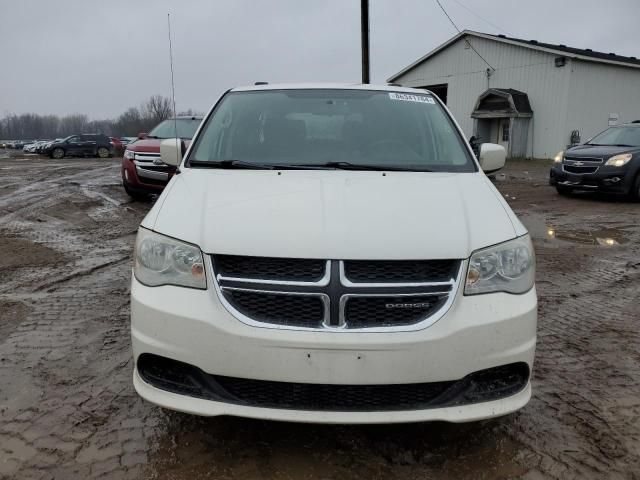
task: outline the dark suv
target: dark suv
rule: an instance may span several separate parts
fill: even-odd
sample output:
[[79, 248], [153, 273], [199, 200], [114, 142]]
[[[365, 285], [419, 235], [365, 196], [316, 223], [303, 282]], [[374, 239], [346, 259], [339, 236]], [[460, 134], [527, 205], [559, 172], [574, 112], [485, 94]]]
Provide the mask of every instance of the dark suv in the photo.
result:
[[559, 194], [569, 194], [575, 190], [598, 191], [625, 195], [635, 200], [640, 200], [640, 121], [611, 127], [592, 138], [584, 144], [572, 147], [557, 155], [550, 173], [550, 184], [555, 186]]
[[66, 156], [89, 156], [94, 157], [107, 158], [113, 155], [113, 147], [108, 136], [101, 134], [83, 134], [79, 135], [72, 135], [61, 140], [50, 143], [42, 153], [48, 155], [52, 158], [60, 159]]

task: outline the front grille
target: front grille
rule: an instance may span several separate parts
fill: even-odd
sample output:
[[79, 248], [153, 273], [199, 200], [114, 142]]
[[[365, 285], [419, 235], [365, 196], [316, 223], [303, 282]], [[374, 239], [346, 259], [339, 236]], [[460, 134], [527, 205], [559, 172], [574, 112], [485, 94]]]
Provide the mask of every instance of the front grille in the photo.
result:
[[138, 358], [137, 369], [143, 380], [155, 387], [177, 394], [252, 407], [320, 411], [395, 411], [424, 409], [466, 405], [496, 400], [512, 396], [525, 388], [529, 379], [529, 369], [527, 363], [515, 363], [474, 372], [459, 380], [424, 383], [376, 385], [346, 385], [295, 383], [236, 378], [208, 374], [191, 365], [151, 354], [143, 354]]
[[594, 173], [598, 170], [599, 166], [583, 166], [567, 165], [563, 165], [564, 171], [568, 173], [583, 174], [590, 174]]
[[257, 326], [272, 326], [276, 327], [349, 330], [362, 329], [411, 329], [424, 328], [437, 320], [446, 310], [447, 306], [454, 297], [461, 264], [460, 260], [406, 261], [347, 261], [256, 257], [225, 255], [213, 255], [212, 260], [219, 295], [228, 310], [243, 322]]
[[565, 155], [563, 159], [571, 161], [593, 162], [602, 163], [604, 158], [600, 157], [579, 157], [575, 156]]
[[323, 260], [242, 256], [227, 255], [213, 255], [215, 272], [221, 276], [279, 281], [317, 282], [325, 275], [326, 261]]
[[319, 328], [322, 324], [325, 312], [321, 297], [310, 295], [289, 295], [256, 291], [224, 289], [223, 294], [228, 301], [241, 313], [257, 321], [279, 325], [298, 326], [308, 328]]
[[447, 296], [427, 295], [429, 296], [389, 296], [377, 297], [361, 296], [347, 297], [345, 311], [345, 323], [348, 328], [365, 328], [371, 325], [375, 325], [379, 327], [388, 327], [410, 325], [418, 322], [441, 308], [446, 301]]
[[453, 260], [403, 261], [344, 261], [345, 277], [352, 282], [371, 283], [435, 282], [442, 281], [448, 281], [455, 277], [456, 272], [459, 262]]

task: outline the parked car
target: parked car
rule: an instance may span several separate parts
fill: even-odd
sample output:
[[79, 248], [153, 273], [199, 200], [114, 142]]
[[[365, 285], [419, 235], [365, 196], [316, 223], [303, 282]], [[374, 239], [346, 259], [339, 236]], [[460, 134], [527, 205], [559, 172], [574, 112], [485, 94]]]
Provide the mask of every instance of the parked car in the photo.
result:
[[43, 143], [41, 140], [35, 140], [25, 144], [24, 145], [22, 149], [24, 153], [37, 153], [37, 150], [39, 146]]
[[144, 200], [151, 194], [160, 194], [175, 172], [175, 167], [162, 162], [160, 158], [160, 142], [164, 139], [173, 137], [177, 136], [183, 140], [187, 146], [202, 121], [202, 117], [189, 116], [165, 120], [152, 129], [150, 133], [141, 133], [136, 141], [127, 145], [123, 155], [121, 172], [124, 189], [130, 197], [140, 200]]
[[635, 200], [640, 200], [640, 123], [634, 122], [611, 127], [602, 132], [581, 145], [572, 147], [563, 152], [558, 153], [554, 160], [554, 164], [550, 172], [550, 184], [555, 186], [558, 192], [563, 195], [572, 193], [574, 190], [595, 191], [624, 195]]
[[46, 147], [43, 153], [57, 159], [63, 158], [66, 156], [89, 156], [94, 157], [107, 158], [113, 155], [113, 149], [109, 137], [102, 134], [82, 134], [80, 135], [73, 135], [65, 138], [59, 141], [56, 141]]
[[462, 422], [508, 414], [526, 405], [531, 395], [530, 379], [536, 342], [537, 300], [534, 282], [534, 254], [530, 235], [483, 172], [504, 166], [506, 152], [500, 145], [482, 144], [477, 160], [459, 127], [439, 98], [425, 90], [386, 86], [260, 86], [233, 89], [224, 94], [207, 116], [183, 158], [180, 138], [161, 141], [161, 160], [180, 169], [141, 224], [136, 241], [131, 294], [131, 321], [135, 388], [141, 396], [159, 406], [200, 415], [232, 415], [279, 420], [340, 423], [378, 423], [435, 420]]

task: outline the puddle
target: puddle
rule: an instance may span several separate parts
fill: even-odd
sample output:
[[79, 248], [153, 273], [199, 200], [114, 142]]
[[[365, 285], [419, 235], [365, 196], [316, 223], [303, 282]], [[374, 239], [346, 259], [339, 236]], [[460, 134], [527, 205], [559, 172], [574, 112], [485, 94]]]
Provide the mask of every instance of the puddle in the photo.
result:
[[552, 221], [545, 221], [545, 218], [534, 216], [526, 216], [520, 219], [535, 238], [555, 242], [566, 242], [575, 244], [608, 247], [613, 247], [627, 243], [629, 234], [628, 229], [634, 228], [634, 225], [602, 226], [579, 228], [557, 225]]

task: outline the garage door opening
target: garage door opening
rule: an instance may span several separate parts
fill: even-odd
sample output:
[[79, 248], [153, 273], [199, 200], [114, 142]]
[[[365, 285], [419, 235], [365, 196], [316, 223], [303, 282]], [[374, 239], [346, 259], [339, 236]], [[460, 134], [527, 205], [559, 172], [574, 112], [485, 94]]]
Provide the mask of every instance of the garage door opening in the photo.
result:
[[438, 84], [436, 85], [422, 86], [417, 88], [425, 89], [434, 93], [446, 106], [447, 100], [448, 84]]

